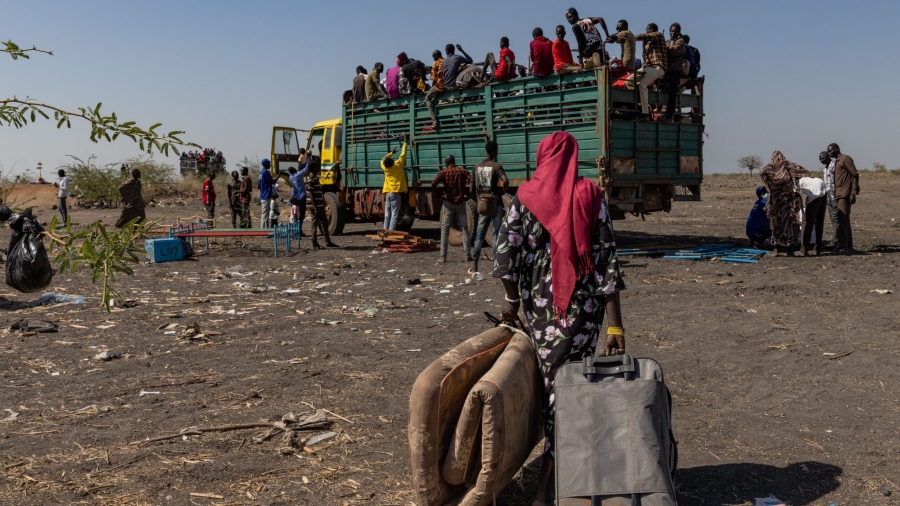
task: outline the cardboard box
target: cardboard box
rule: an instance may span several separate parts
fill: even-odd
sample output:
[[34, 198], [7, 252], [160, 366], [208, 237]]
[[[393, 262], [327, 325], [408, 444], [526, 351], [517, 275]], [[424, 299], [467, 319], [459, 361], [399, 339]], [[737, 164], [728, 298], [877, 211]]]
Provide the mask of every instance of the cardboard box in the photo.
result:
[[149, 239], [144, 242], [148, 260], [153, 263], [159, 263], [173, 261], [179, 261], [183, 259], [183, 253], [181, 240], [177, 238], [166, 238], [162, 239]]

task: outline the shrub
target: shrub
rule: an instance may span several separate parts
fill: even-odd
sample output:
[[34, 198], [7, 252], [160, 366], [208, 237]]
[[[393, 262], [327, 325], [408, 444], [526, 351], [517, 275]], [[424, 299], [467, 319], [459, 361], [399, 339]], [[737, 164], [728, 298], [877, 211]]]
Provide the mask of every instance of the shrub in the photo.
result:
[[148, 202], [154, 199], [170, 185], [174, 182], [174, 166], [144, 157], [131, 158], [119, 163], [108, 164], [102, 167], [96, 165], [94, 156], [89, 157], [86, 161], [72, 155], [68, 155], [74, 161], [64, 167], [70, 180], [70, 186], [72, 193], [78, 196], [81, 204], [88, 205], [102, 205], [110, 207], [117, 207], [121, 200], [118, 189], [121, 184], [130, 177], [130, 170], [137, 169], [141, 170], [142, 192], [144, 200]]

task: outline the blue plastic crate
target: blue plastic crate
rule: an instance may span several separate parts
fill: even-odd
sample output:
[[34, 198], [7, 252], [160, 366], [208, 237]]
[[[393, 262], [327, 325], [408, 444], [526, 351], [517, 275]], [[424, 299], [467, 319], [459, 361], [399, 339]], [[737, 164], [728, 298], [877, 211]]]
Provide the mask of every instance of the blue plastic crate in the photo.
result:
[[173, 261], [179, 261], [183, 259], [183, 253], [181, 240], [177, 238], [167, 238], [163, 239], [149, 239], [144, 242], [148, 260], [153, 263], [159, 263]]

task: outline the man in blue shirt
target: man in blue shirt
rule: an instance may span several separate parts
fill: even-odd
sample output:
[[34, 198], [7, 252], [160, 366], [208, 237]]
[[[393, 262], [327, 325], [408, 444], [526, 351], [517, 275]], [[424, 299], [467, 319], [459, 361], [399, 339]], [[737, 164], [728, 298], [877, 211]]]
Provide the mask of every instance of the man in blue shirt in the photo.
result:
[[271, 163], [269, 159], [263, 159], [261, 163], [262, 167], [258, 181], [259, 198], [261, 203], [261, 207], [260, 228], [271, 228], [271, 222], [270, 218], [272, 199], [274, 195], [274, 180], [270, 172]]
[[[445, 47], [446, 56], [443, 60], [444, 84], [447, 89], [453, 89], [457, 87], [456, 82], [463, 64], [473, 64], [472, 58], [462, 49], [461, 45], [457, 44], [454, 49], [454, 44], [447, 44]], [[457, 48], [463, 54], [461, 56], [454, 53]]]
[[748, 217], [746, 225], [746, 233], [751, 242], [751, 247], [759, 249], [765, 249], [765, 242], [770, 239], [772, 234], [768, 218], [765, 210], [768, 195], [764, 187], [761, 186], [756, 189], [756, 194], [758, 199], [754, 205]]
[[303, 149], [299, 161], [299, 170], [292, 167], [289, 170], [290, 175], [289, 180], [292, 187], [291, 204], [299, 209], [301, 224], [306, 214], [307, 206], [307, 195], [305, 182], [304, 180], [309, 168], [308, 155]]

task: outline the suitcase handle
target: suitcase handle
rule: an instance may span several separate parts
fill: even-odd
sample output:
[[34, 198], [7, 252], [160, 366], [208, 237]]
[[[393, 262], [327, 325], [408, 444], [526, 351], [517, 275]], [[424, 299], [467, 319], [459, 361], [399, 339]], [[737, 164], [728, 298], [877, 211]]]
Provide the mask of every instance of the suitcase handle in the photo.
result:
[[632, 356], [628, 355], [616, 355], [618, 356], [589, 357], [585, 357], [584, 362], [583, 375], [607, 375], [624, 374], [629, 375], [635, 372], [634, 362]]

